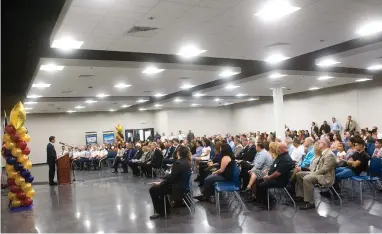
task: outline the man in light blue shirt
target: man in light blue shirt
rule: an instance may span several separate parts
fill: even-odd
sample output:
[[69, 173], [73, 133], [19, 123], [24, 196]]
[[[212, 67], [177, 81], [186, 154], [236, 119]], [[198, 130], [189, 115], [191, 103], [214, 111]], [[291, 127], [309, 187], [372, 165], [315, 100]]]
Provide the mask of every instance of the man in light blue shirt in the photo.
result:
[[337, 122], [335, 117], [333, 117], [332, 120], [333, 124], [332, 125], [331, 130], [339, 133], [340, 132], [342, 128], [341, 124], [340, 124]]
[[309, 137], [307, 138], [306, 138], [304, 142], [304, 146], [308, 149], [307, 153], [299, 165], [296, 169], [299, 171], [306, 169], [308, 169], [312, 160], [314, 157], [314, 148], [313, 146], [314, 142], [313, 138]]
[[232, 150], [232, 152], [235, 152], [235, 146], [233, 138], [233, 136], [229, 136], [228, 139], [229, 144]]

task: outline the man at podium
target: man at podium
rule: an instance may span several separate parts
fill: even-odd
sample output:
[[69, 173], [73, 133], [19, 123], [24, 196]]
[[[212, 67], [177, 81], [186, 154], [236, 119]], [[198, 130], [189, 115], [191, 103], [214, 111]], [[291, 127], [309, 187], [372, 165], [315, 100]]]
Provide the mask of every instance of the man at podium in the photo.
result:
[[47, 162], [49, 166], [49, 185], [51, 186], [53, 186], [58, 185], [56, 184], [58, 183], [54, 182], [55, 168], [57, 156], [55, 148], [53, 144], [55, 143], [55, 136], [50, 136], [49, 138], [49, 142], [47, 146]]

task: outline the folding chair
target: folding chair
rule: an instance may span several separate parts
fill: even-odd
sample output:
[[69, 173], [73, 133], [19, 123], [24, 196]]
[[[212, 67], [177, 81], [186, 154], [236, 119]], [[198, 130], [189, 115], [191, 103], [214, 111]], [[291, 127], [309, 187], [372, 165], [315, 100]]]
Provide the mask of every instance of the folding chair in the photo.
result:
[[374, 191], [374, 196], [376, 196], [376, 190], [373, 185], [372, 182], [377, 182], [381, 187], [380, 177], [382, 177], [382, 158], [377, 158], [375, 157], [371, 158], [370, 163], [368, 170], [368, 176], [353, 176], [349, 179], [352, 181], [352, 188], [355, 182], [359, 183], [360, 189], [360, 201], [362, 204], [363, 200], [363, 182], [368, 182], [368, 183]]
[[240, 196], [237, 191], [240, 191], [239, 170], [237, 165], [235, 161], [234, 163], [233, 170], [233, 181], [229, 182], [216, 182], [215, 185], [215, 202], [217, 211], [220, 215], [220, 192], [233, 193], [234, 197], [237, 198], [237, 199], [244, 209], [246, 209], [246, 207]]
[[287, 189], [287, 186], [280, 188], [275, 187], [273, 188], [268, 188], [267, 191], [267, 207], [269, 211], [270, 209], [270, 193], [269, 191], [270, 189], [282, 191], [286, 194], [293, 203], [295, 209], [296, 211], [297, 207], [296, 203], [290, 194]]

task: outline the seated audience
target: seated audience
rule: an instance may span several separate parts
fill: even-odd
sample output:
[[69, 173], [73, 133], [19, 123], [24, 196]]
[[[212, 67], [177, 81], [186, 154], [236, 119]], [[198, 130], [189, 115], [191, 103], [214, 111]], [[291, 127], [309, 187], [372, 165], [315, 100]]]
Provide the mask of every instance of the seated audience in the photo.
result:
[[173, 138], [172, 141], [172, 146], [166, 151], [167, 155], [163, 158], [163, 167], [166, 168], [167, 166], [167, 164], [172, 164], [175, 160], [176, 162], [176, 151], [179, 145], [179, 140], [177, 138]]
[[327, 123], [327, 121], [324, 121], [319, 130], [320, 133], [326, 134], [330, 132], [330, 127]]
[[[268, 188], [283, 188], [289, 183], [290, 171], [293, 168], [294, 164], [293, 160], [290, 157], [288, 153], [288, 146], [284, 143], [280, 143], [278, 151], [280, 153], [274, 161], [270, 169], [266, 175], [262, 178], [258, 178], [256, 181], [256, 201], [257, 201], [264, 206], [267, 207], [268, 202], [267, 193]], [[270, 193], [270, 209], [276, 204], [276, 199]]]
[[248, 142], [246, 139], [243, 142], [244, 148], [237, 159], [240, 167], [241, 168], [240, 175], [241, 186], [241, 190], [245, 190], [249, 182], [250, 178], [249, 170], [254, 166], [250, 165], [253, 163], [256, 153], [257, 153], [255, 143], [255, 138], [251, 138]]
[[189, 174], [191, 170], [190, 156], [190, 152], [188, 147], [180, 145], [176, 152], [178, 159], [173, 163], [172, 167], [171, 174], [167, 175], [162, 182], [157, 182], [153, 184], [149, 191], [154, 206], [155, 214], [149, 217], [152, 219], [156, 219], [165, 215], [164, 208], [164, 198], [165, 200], [167, 213], [171, 212], [169, 203], [166, 195], [171, 194], [171, 199], [177, 202], [182, 200], [184, 194], [186, 189], [186, 185], [188, 184]]
[[335, 133], [334, 135], [333, 133], [333, 137], [334, 141], [331, 146], [330, 148], [332, 151], [336, 151], [338, 147], [338, 144], [343, 143], [341, 137], [341, 135], [339, 133]]
[[199, 187], [203, 187], [205, 178], [218, 168], [220, 167], [222, 157], [221, 152], [221, 148], [223, 144], [220, 140], [215, 142], [215, 155], [212, 160], [210, 160], [206, 163], [201, 163], [199, 166], [199, 173], [198, 175], [199, 177], [197, 181], [199, 181]]
[[377, 139], [375, 143], [375, 149], [373, 153], [372, 157], [375, 157], [382, 158], [382, 139]]
[[216, 182], [227, 181], [232, 181], [233, 179], [234, 173], [233, 175], [234, 169], [235, 159], [233, 154], [232, 149], [229, 144], [223, 144], [222, 147], [221, 153], [222, 157], [221, 164], [220, 168], [212, 173], [212, 175], [208, 176], [204, 181], [203, 192], [202, 190], [202, 195], [201, 195], [194, 197], [196, 199], [200, 201], [205, 201], [210, 199], [214, 192], [214, 183]]
[[[120, 163], [121, 163], [124, 156], [124, 153], [125, 151], [121, 144], [118, 144], [117, 154], [114, 162], [114, 166], [113, 164], [114, 171], [111, 172], [114, 173], [118, 173], [118, 170], [117, 169]], [[113, 150], [113, 147], [112, 148]]]
[[304, 148], [305, 146], [307, 148], [307, 152], [305, 156], [301, 162], [301, 163], [297, 165], [295, 169], [296, 173], [299, 171], [304, 170], [308, 168], [309, 168], [311, 161], [314, 157], [314, 146], [313, 148], [314, 140], [310, 137], [309, 137], [304, 140]]
[[337, 191], [340, 191], [340, 187], [339, 184], [342, 179], [345, 179], [351, 177], [355, 175], [360, 175], [362, 171], [363, 172], [367, 171], [368, 168], [369, 156], [364, 150], [365, 148], [365, 143], [362, 138], [358, 137], [354, 137], [353, 141], [354, 147], [356, 151], [351, 157], [348, 161], [343, 160], [346, 164], [342, 167], [340, 167], [336, 168], [335, 182], [334, 187]]
[[235, 157], [236, 157], [240, 154], [243, 149], [243, 147], [239, 138], [235, 138], [234, 141], [235, 148], [234, 153]]
[[[265, 146], [263, 142], [258, 142], [256, 146], [256, 149], [257, 153], [254, 160], [254, 164], [253, 168], [249, 171], [250, 177], [250, 178], [249, 182], [245, 191], [252, 192], [252, 194], [256, 194], [255, 189], [254, 182], [255, 182], [257, 178], [263, 178], [269, 170], [272, 164], [273, 160], [272, 156], [265, 150]], [[278, 144], [276, 143], [270, 143], [273, 144]]]
[[[151, 157], [146, 163], [142, 164], [142, 171], [147, 177], [151, 177], [153, 168], [156, 169], [160, 169], [162, 166], [163, 156], [160, 149], [157, 144], [156, 142], [152, 142], [150, 146], [151, 148], [151, 153], [152, 151]], [[156, 177], [156, 175], [154, 172], [154, 177]]]
[[345, 158], [346, 154], [347, 154], [345, 150], [345, 146], [344, 143], [340, 142], [342, 143], [338, 143], [337, 145], [336, 152], [336, 162], [338, 163]]
[[296, 174], [296, 197], [295, 201], [304, 201], [304, 204], [299, 208], [302, 210], [311, 209], [315, 208], [313, 193], [314, 193], [314, 185], [319, 184], [323, 186], [329, 186], [333, 184], [335, 169], [336, 165], [336, 161], [335, 157], [333, 153], [330, 149], [330, 142], [327, 138], [318, 142], [318, 148], [316, 152], [316, 157], [314, 157], [319, 159], [314, 161], [317, 162], [313, 168], [309, 171], [301, 171]]
[[135, 155], [131, 161], [128, 164], [132, 170], [134, 176], [140, 176], [141, 171], [139, 166], [145, 163], [147, 163], [150, 158], [150, 156], [149, 151], [150, 151], [148, 146], [145, 146], [141, 148], [141, 144], [139, 143], [136, 144], [137, 151]]
[[202, 155], [203, 145], [202, 147], [203, 143], [199, 140], [197, 140], [196, 143], [196, 147], [195, 154], [192, 155], [192, 160], [195, 161], [196, 159], [197, 158], [201, 156]]

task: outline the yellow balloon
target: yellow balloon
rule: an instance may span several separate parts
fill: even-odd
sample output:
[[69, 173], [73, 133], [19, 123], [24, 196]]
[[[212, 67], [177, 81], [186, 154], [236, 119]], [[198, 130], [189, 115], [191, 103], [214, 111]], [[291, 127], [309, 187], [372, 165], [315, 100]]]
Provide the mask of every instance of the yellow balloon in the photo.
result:
[[32, 164], [30, 160], [25, 161], [23, 163], [23, 167], [26, 169], [31, 169], [32, 168]]
[[8, 143], [7, 141], [5, 145], [6, 149], [11, 150], [15, 148], [17, 146], [12, 142], [8, 141]]
[[24, 124], [26, 117], [25, 109], [22, 103], [20, 102], [18, 102], [13, 108], [11, 111], [10, 116], [10, 121], [13, 126], [16, 130], [20, 129]]
[[13, 200], [16, 198], [16, 194], [11, 192], [8, 192], [8, 199], [12, 201]]
[[20, 157], [22, 153], [21, 149], [17, 148], [13, 148], [11, 153], [13, 153], [11, 154], [15, 157]]
[[22, 163], [30, 159], [29, 158], [29, 157], [25, 155], [22, 154], [21, 156], [17, 158], [17, 162], [20, 163]]
[[35, 195], [35, 191], [36, 190], [33, 189], [29, 190], [27, 193], [26, 191], [26, 196], [30, 198], [33, 198]]
[[5, 168], [7, 173], [10, 172], [15, 172], [14, 166], [9, 164], [6, 164]]
[[7, 172], [7, 174], [8, 178], [15, 179], [17, 177], [18, 173], [14, 171], [12, 172]]
[[19, 136], [23, 136], [27, 133], [27, 129], [23, 126], [21, 128], [16, 131], [19, 135]]
[[25, 193], [31, 190], [32, 188], [32, 187], [31, 183], [26, 183], [22, 185], [21, 188]]
[[21, 140], [25, 140], [23, 141], [29, 142], [31, 138], [30, 137], [28, 134], [23, 135], [25, 136], [21, 136]]
[[18, 174], [17, 175], [15, 179], [15, 181], [16, 185], [21, 186], [25, 183], [25, 179]]
[[5, 134], [3, 138], [3, 141], [7, 142], [11, 141], [10, 136], [11, 135]]
[[16, 208], [21, 206], [21, 201], [16, 199], [14, 200], [12, 200], [11, 205], [12, 207]]

